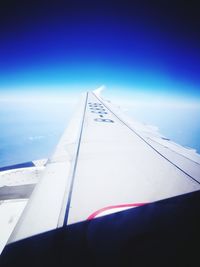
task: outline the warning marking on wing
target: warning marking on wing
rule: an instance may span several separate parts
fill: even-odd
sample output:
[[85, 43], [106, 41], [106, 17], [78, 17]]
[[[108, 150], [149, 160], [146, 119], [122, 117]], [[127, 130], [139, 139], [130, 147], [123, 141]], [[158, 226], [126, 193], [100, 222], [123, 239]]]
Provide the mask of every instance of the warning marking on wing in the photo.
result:
[[87, 220], [91, 220], [98, 217], [110, 214], [121, 211], [131, 208], [136, 207], [142, 206], [146, 204], [149, 204], [147, 203], [133, 203], [129, 204], [125, 204], [109, 206], [103, 208], [96, 211], [90, 215], [87, 219]]

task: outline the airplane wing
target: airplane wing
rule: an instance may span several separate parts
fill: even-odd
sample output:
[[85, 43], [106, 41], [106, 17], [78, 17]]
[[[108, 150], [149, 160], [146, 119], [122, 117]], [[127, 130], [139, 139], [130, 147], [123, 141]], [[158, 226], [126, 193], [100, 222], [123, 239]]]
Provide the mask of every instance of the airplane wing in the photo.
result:
[[200, 156], [192, 150], [184, 148], [172, 142], [159, 134], [149, 127], [128, 119], [121, 111], [110, 102], [104, 99], [96, 92], [88, 92], [83, 95], [78, 107], [77, 111], [60, 141], [53, 155], [46, 164], [25, 208], [21, 208], [22, 215], [16, 219], [17, 223], [10, 231], [11, 235], [8, 242], [10, 243], [67, 225], [94, 219], [101, 216], [144, 205], [165, 199], [200, 190]]

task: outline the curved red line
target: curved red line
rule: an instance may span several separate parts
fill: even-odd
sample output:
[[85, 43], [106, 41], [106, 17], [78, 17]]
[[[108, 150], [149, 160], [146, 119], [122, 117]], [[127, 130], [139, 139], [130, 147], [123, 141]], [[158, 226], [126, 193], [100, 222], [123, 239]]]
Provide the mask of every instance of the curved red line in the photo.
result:
[[142, 206], [148, 203], [130, 203], [132, 204], [128, 204], [114, 205], [105, 207], [98, 210], [91, 214], [87, 219], [87, 220], [91, 220], [95, 218], [98, 215], [103, 212], [108, 210], [117, 208], [130, 207], [137, 207]]

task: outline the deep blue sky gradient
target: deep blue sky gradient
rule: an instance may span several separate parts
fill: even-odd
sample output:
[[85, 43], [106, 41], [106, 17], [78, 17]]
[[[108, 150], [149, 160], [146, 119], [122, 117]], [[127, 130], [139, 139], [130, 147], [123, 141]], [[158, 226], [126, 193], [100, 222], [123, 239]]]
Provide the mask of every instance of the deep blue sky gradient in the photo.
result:
[[6, 1], [1, 8], [0, 77], [0, 90], [7, 90], [24, 86], [28, 91], [31, 86], [66, 85], [90, 86], [94, 88], [103, 84], [120, 87], [124, 90], [134, 88], [147, 91], [174, 93], [200, 99], [199, 87], [200, 83], [199, 73], [200, 67], [200, 44], [199, 31], [200, 21], [197, 6], [195, 0], [186, 5], [180, 1], [132, 1], [132, 5], [127, 1]]

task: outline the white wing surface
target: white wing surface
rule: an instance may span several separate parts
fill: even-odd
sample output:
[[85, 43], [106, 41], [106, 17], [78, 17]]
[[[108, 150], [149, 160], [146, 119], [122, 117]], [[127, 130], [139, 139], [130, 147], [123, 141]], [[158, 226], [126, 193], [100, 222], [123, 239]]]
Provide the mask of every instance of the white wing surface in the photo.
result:
[[198, 190], [200, 189], [200, 159], [199, 155], [172, 142], [155, 133], [151, 129], [136, 122], [132, 122], [123, 115], [120, 110], [115, 108], [111, 103], [104, 100], [98, 95], [93, 92], [88, 92], [83, 96], [76, 114], [58, 145], [54, 154], [48, 162], [42, 177], [36, 186], [27, 205], [10, 238], [11, 242], [69, 224], [75, 223], [132, 207], [136, 207], [144, 204]]

